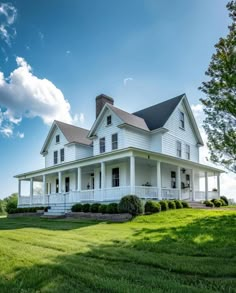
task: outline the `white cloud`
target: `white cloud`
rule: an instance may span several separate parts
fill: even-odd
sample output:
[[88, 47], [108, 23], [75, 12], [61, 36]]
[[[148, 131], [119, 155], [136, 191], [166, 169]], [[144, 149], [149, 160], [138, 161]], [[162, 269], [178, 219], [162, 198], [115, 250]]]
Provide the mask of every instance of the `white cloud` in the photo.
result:
[[[205, 115], [203, 111], [203, 106], [202, 104], [199, 104], [195, 105], [191, 105], [191, 108], [195, 117], [197, 121], [202, 138], [204, 142], [204, 146], [200, 148], [200, 163], [209, 165], [215, 167], [216, 167], [216, 165], [211, 162], [206, 158], [209, 158], [209, 150], [207, 146], [207, 136], [203, 128], [203, 122]], [[230, 198], [234, 198], [236, 201], [236, 174], [227, 171], [226, 173], [221, 174], [221, 194], [226, 196]], [[219, 166], [217, 166], [221, 169], [223, 169], [223, 167]]]
[[129, 82], [127, 81], [133, 81], [133, 78], [129, 77], [127, 79], [126, 77], [123, 81], [124, 86], [127, 86], [125, 85]]
[[[9, 77], [5, 79], [3, 72], [0, 72], [0, 127], [1, 131], [4, 135], [9, 136], [13, 134], [14, 127], [20, 123], [23, 117], [31, 118], [40, 117], [45, 124], [51, 124], [55, 119], [69, 123], [75, 122], [70, 113], [70, 104], [65, 98], [62, 92], [50, 81], [44, 78], [40, 79], [32, 73], [32, 67], [22, 58], [17, 56], [16, 60], [18, 67], [10, 73]], [[84, 115], [80, 114], [76, 119], [82, 123], [84, 120]], [[12, 131], [6, 130], [10, 128]]]
[[17, 15], [17, 11], [15, 7], [12, 4], [8, 3], [0, 3], [0, 15], [2, 15], [0, 26], [0, 36], [10, 47], [11, 41], [11, 39], [16, 35], [16, 31], [13, 25], [16, 19]]
[[73, 122], [76, 124], [80, 124], [78, 123], [83, 124], [84, 124], [85, 118], [84, 113], [80, 113], [79, 115], [77, 114], [75, 114], [73, 118]]
[[24, 137], [24, 133], [17, 132], [17, 137], [21, 138], [22, 140]]
[[72, 52], [69, 50], [67, 50], [66, 53], [68, 55]]
[[8, 137], [12, 136], [13, 132], [12, 128], [10, 127], [12, 126], [5, 126], [0, 128], [0, 133], [4, 136]]

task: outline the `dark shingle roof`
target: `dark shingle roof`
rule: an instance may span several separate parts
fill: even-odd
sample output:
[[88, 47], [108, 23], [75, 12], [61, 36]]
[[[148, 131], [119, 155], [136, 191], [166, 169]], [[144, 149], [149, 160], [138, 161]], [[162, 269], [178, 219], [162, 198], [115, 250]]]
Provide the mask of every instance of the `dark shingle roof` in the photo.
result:
[[69, 143], [78, 143], [86, 145], [91, 145], [91, 140], [88, 139], [87, 136], [89, 132], [89, 130], [72, 125], [60, 121], [56, 121], [55, 119], [56, 126], [57, 125], [63, 134], [66, 138]]
[[185, 95], [185, 93], [174, 98], [167, 100], [163, 102], [133, 113], [133, 115], [135, 115], [139, 117], [144, 119], [147, 125], [150, 130], [154, 130], [163, 127], [166, 122], [178, 104]]

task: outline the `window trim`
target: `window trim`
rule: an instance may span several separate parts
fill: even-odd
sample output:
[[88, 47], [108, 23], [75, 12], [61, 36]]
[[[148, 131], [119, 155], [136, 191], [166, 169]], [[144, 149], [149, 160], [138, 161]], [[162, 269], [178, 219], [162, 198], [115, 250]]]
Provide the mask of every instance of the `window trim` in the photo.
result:
[[191, 149], [189, 144], [186, 144], [185, 147], [185, 152], [187, 161], [188, 160], [190, 160], [191, 156]]
[[[177, 157], [182, 158], [182, 145], [181, 141], [176, 141], [176, 153]], [[180, 149], [177, 147], [180, 146]], [[180, 156], [179, 154], [180, 151]]]
[[[106, 141], [105, 137], [103, 137], [99, 139], [99, 145], [100, 153], [105, 153], [106, 149]], [[104, 145], [102, 145], [102, 143], [104, 140]]]
[[[108, 126], [112, 125], [112, 115], [108, 115], [106, 118], [106, 126]], [[108, 124], [108, 122], [109, 122], [109, 123]]]
[[[116, 168], [112, 168], [112, 187], [119, 187], [120, 185], [120, 168], [118, 167], [114, 167]], [[115, 174], [114, 170], [115, 171], [117, 171], [117, 170], [119, 171]], [[116, 176], [118, 177], [115, 177]]]
[[[53, 159], [54, 165], [58, 164], [58, 151], [57, 150], [53, 152]], [[56, 153], [56, 158], [55, 156]]]
[[185, 130], [185, 116], [184, 111], [183, 113], [180, 109], [179, 114], [179, 122], [180, 126], [179, 124], [180, 129]]
[[[113, 135], [112, 133], [111, 143], [112, 141], [111, 146], [112, 144], [112, 150], [117, 150], [118, 148], [118, 133], [114, 133]], [[113, 137], [116, 136], [116, 141], [113, 141]], [[114, 147], [114, 143], [116, 146], [117, 147]]]
[[60, 135], [58, 133], [55, 138], [56, 144], [59, 144], [60, 142]]
[[[65, 149], [63, 148], [61, 149], [60, 150], [60, 161], [63, 162], [65, 161]], [[62, 150], [63, 152], [63, 161], [62, 158]]]

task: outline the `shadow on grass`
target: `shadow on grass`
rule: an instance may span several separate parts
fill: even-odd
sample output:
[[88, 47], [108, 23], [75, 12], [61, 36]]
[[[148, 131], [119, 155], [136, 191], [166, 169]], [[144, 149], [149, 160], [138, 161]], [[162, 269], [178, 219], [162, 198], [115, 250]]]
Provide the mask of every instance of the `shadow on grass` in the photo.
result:
[[63, 254], [51, 259], [45, 264], [43, 260], [28, 267], [15, 267], [15, 271], [7, 278], [0, 275], [0, 283], [1, 293], [10, 292], [210, 292], [214, 291], [221, 292], [236, 292], [236, 240], [235, 227], [236, 215], [221, 216], [198, 219], [191, 223], [179, 228], [161, 229], [144, 229], [134, 232], [130, 240], [119, 240], [119, 234], [112, 244], [89, 245], [87, 252], [68, 255]]

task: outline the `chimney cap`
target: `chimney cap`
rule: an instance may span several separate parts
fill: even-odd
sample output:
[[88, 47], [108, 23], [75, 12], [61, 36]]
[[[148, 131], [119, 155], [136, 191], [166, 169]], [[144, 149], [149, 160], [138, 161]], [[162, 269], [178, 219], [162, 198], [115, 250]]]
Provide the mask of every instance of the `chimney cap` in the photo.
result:
[[114, 99], [113, 98], [109, 96], [104, 94], [101, 94], [97, 96], [96, 99], [97, 101], [97, 99], [104, 98], [109, 100], [114, 103]]

